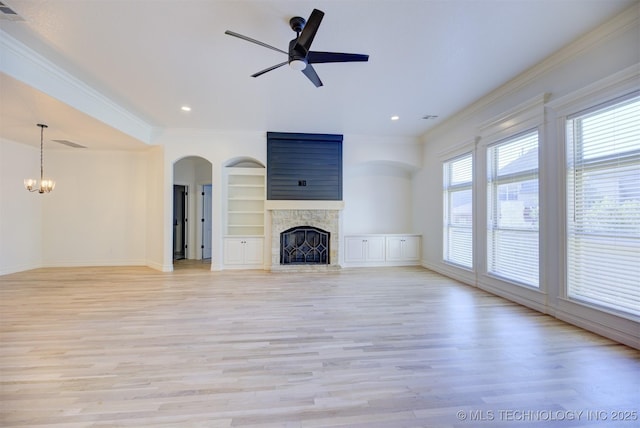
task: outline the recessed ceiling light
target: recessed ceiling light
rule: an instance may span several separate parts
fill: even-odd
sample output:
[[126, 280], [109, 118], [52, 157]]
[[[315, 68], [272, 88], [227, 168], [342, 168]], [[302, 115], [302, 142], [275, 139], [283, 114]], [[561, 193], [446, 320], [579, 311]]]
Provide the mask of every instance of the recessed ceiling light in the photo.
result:
[[399, 120], [399, 116], [398, 115], [394, 115], [389, 118], [393, 121], [395, 121]]
[[191, 111], [191, 107], [184, 105], [186, 106], [182, 106], [181, 109], [183, 111], [187, 112]]

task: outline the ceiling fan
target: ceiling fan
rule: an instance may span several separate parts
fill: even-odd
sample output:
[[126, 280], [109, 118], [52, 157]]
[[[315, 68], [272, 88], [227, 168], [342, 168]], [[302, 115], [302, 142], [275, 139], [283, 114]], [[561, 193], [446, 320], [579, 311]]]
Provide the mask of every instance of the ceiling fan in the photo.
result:
[[367, 62], [369, 55], [346, 53], [311, 51], [310, 48], [325, 13], [315, 8], [310, 15], [308, 21], [301, 17], [294, 17], [290, 19], [290, 25], [293, 31], [296, 32], [296, 38], [290, 41], [288, 52], [249, 37], [228, 30], [224, 33], [288, 55], [288, 60], [260, 71], [252, 75], [252, 77], [257, 77], [282, 66], [288, 64], [292, 69], [300, 71], [317, 87], [323, 86], [322, 82], [311, 64], [324, 63], [347, 62]]

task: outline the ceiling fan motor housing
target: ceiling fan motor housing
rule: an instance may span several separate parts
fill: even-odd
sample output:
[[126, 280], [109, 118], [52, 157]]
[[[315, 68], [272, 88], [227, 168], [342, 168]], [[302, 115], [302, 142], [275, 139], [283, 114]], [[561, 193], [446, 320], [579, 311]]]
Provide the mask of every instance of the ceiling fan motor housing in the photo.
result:
[[291, 18], [289, 22], [291, 27], [293, 31], [299, 34], [303, 29], [306, 23], [306, 21], [304, 18], [297, 16]]
[[289, 44], [289, 64], [292, 69], [299, 71], [304, 70], [308, 64], [306, 57], [308, 52], [301, 52], [300, 49], [296, 49], [298, 43], [298, 39], [307, 21], [303, 18], [298, 16], [294, 16], [289, 21], [291, 29], [297, 34], [296, 39], [291, 40]]

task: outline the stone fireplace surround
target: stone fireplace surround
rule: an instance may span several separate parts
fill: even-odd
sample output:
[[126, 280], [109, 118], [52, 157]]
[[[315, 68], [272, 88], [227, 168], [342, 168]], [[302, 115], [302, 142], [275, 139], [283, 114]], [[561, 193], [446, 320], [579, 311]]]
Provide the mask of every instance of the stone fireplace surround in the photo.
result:
[[[271, 271], [280, 272], [319, 272], [340, 269], [340, 238], [341, 212], [344, 207], [344, 201], [330, 201], [280, 200], [268, 200], [264, 202], [269, 218], [271, 233], [266, 238], [271, 240], [267, 245], [270, 249]], [[310, 226], [322, 229], [330, 233], [329, 245], [330, 249], [329, 259], [330, 265], [280, 265], [280, 236], [282, 232], [297, 226]]]

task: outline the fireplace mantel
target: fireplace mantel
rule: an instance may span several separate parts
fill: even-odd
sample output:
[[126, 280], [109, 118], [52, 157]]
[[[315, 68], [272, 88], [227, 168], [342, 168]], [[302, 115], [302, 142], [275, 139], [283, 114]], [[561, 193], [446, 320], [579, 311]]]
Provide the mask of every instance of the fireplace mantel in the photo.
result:
[[344, 209], [344, 201], [339, 201], [331, 200], [327, 201], [319, 200], [265, 200], [265, 209], [269, 211], [280, 210], [336, 210], [340, 211]]

